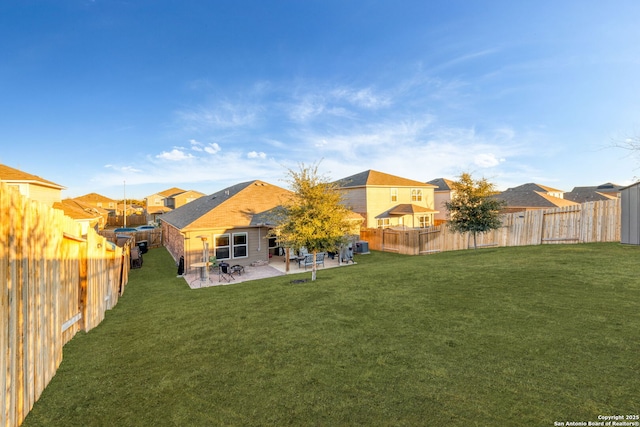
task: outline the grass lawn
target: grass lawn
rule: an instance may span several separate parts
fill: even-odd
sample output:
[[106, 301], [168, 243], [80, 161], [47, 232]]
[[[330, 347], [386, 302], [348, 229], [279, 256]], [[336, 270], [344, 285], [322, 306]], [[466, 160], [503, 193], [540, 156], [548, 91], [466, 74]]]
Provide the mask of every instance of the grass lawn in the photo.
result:
[[311, 275], [284, 276], [233, 285], [190, 290], [184, 280], [177, 278], [174, 262], [164, 249], [154, 249], [145, 255], [143, 268], [132, 272], [124, 295], [99, 327], [87, 333], [81, 333], [65, 346], [62, 366], [25, 421], [24, 426], [309, 426], [554, 426], [554, 422], [598, 421], [598, 415], [640, 414], [640, 248], [610, 244], [585, 244], [482, 249], [413, 257], [377, 252], [357, 256], [358, 265], [318, 271], [318, 281], [292, 285], [290, 280]]

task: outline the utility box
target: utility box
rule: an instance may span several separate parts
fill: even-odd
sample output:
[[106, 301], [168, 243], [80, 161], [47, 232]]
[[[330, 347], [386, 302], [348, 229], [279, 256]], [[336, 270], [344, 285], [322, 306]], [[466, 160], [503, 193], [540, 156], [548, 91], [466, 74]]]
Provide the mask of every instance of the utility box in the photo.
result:
[[353, 252], [360, 254], [370, 254], [369, 249], [368, 242], [366, 241], [357, 241], [355, 244], [355, 251]]

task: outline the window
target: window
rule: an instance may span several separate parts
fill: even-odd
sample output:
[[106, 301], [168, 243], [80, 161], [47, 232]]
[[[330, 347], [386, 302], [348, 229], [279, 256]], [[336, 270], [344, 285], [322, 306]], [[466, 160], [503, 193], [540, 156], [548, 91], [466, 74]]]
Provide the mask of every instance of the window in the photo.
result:
[[240, 233], [233, 233], [233, 258], [244, 258], [248, 256], [248, 246], [247, 242], [248, 240], [248, 236], [246, 232]]
[[411, 197], [413, 202], [417, 202], [422, 201], [422, 190], [420, 189], [412, 189], [411, 192]]
[[396, 188], [391, 188], [390, 191], [391, 201], [393, 202], [397, 202], [398, 198], [398, 189]]
[[431, 217], [428, 215], [424, 215], [419, 217], [419, 227], [421, 228], [425, 228], [431, 226]]
[[224, 234], [220, 235], [215, 235], [215, 250], [216, 258], [219, 260], [230, 259], [230, 245], [229, 234]]
[[377, 228], [386, 228], [390, 226], [390, 222], [389, 218], [381, 218], [376, 220], [377, 222]]
[[98, 208], [102, 208], [102, 202], [97, 202], [96, 204]]

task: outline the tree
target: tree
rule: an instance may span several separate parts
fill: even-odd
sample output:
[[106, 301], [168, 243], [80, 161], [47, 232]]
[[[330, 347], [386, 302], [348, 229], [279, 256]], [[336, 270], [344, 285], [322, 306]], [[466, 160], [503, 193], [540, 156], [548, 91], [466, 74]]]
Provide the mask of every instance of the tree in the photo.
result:
[[458, 181], [453, 184], [454, 194], [451, 201], [444, 203], [449, 212], [448, 227], [455, 232], [464, 233], [470, 232], [473, 236], [474, 249], [477, 249], [477, 234], [500, 228], [501, 224], [499, 213], [505, 202], [490, 196], [496, 194], [495, 185], [483, 178], [475, 181], [469, 173], [462, 173]]
[[316, 281], [316, 253], [325, 251], [334, 250], [344, 243], [349, 231], [348, 210], [342, 203], [342, 198], [335, 184], [329, 182], [328, 179], [318, 174], [318, 165], [305, 166], [301, 163], [298, 171], [288, 170], [288, 181], [294, 194], [292, 200], [284, 206], [277, 218], [277, 224], [273, 232], [281, 244], [291, 248], [299, 249], [305, 247], [309, 253], [313, 253], [312, 281]]

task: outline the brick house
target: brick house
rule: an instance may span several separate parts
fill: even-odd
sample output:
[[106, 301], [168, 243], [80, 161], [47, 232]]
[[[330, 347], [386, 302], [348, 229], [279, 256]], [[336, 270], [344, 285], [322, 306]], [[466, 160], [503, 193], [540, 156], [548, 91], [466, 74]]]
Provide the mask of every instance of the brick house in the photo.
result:
[[212, 194], [201, 197], [165, 214], [160, 217], [164, 245], [177, 261], [183, 255], [185, 260], [185, 268], [196, 262], [201, 262], [205, 242], [208, 246], [210, 255], [232, 264], [248, 265], [255, 261], [268, 261], [270, 248], [269, 241], [274, 247], [273, 239], [266, 239], [269, 228], [267, 212], [289, 200], [292, 195], [290, 191], [259, 180], [255, 180], [237, 184]]

